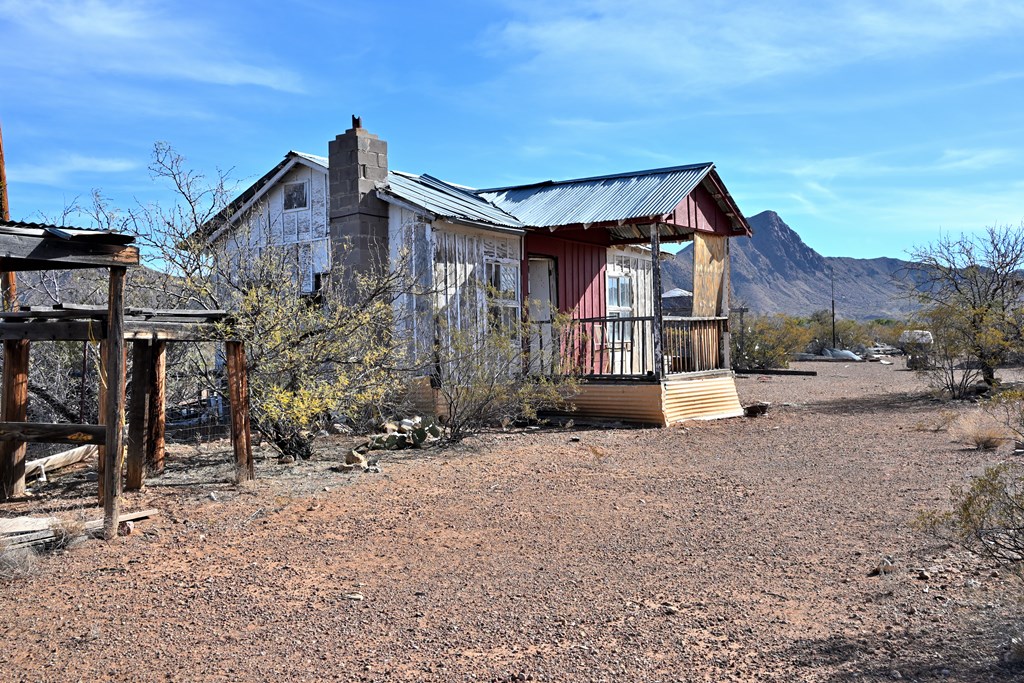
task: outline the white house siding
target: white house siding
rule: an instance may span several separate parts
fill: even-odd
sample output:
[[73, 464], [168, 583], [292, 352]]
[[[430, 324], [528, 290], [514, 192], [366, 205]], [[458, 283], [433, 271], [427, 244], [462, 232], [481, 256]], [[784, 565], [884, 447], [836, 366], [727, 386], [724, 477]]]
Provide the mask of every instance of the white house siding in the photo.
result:
[[[274, 184], [249, 211], [246, 217], [235, 230], [220, 240], [234, 270], [242, 266], [244, 262], [259, 258], [265, 248], [269, 246], [289, 248], [296, 267], [296, 274], [303, 292], [312, 292], [315, 287], [315, 276], [331, 271], [331, 252], [328, 234], [327, 172], [298, 163]], [[307, 204], [303, 209], [284, 210], [284, 185], [298, 182], [305, 183]]]
[[389, 205], [389, 231], [390, 259], [393, 268], [403, 269], [406, 274], [404, 292], [397, 297], [394, 303], [397, 330], [410, 341], [409, 351], [411, 358], [426, 361], [434, 341], [434, 324], [432, 312], [433, 269], [432, 228], [429, 217], [414, 211], [393, 205]]

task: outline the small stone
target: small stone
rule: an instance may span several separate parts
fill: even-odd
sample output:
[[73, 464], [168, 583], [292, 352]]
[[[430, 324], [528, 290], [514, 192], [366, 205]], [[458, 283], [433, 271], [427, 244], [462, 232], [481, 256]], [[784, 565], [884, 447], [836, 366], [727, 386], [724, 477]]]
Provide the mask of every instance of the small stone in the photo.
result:
[[217, 502], [219, 499], [216, 493], [217, 492], [210, 492], [208, 495], [208, 499], [212, 501]]
[[931, 574], [926, 570], [922, 569], [918, 572], [917, 579], [920, 580], [927, 581], [931, 579]]
[[295, 460], [294, 456], [285, 454], [286, 455], [281, 455], [278, 459], [278, 464], [294, 464]]
[[354, 450], [352, 450], [346, 455], [345, 464], [350, 465], [355, 465], [363, 467], [368, 463], [364, 455]]
[[341, 598], [345, 600], [356, 601], [362, 601], [365, 599], [362, 593], [356, 592], [351, 593], [346, 593], [341, 595]]
[[117, 534], [120, 536], [127, 536], [132, 534], [134, 529], [134, 521], [123, 521], [118, 525]]
[[578, 436], [573, 436], [569, 438], [570, 443], [571, 442], [580, 442], [580, 437]]

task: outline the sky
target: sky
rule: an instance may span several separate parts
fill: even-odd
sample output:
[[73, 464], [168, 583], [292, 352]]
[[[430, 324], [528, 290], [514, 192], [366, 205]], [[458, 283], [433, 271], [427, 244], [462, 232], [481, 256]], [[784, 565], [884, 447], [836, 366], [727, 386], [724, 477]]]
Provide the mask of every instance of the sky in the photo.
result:
[[[0, 0], [0, 113], [13, 219], [51, 219], [98, 188], [117, 206], [173, 201], [170, 189], [153, 179], [147, 169], [155, 141], [166, 141], [208, 177], [227, 169], [243, 188], [275, 165], [289, 149], [327, 155], [327, 141], [350, 127], [352, 114], [389, 143], [389, 166], [476, 187], [502, 186], [712, 161], [745, 215], [773, 209], [815, 249], [827, 256], [901, 257], [941, 235], [1024, 222], [1024, 4], [1015, 0], [893, 0], [815, 1], [559, 0], [221, 2], [82, 0]], [[68, 224], [89, 225], [87, 216], [75, 216]]]

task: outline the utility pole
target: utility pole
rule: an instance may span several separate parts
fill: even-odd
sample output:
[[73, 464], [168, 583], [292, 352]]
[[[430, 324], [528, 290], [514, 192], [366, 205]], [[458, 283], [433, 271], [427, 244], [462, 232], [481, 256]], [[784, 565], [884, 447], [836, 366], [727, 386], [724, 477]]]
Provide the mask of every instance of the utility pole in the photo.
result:
[[836, 336], [835, 313], [835, 299], [834, 276], [834, 266], [830, 267], [831, 291], [831, 303], [832, 325], [832, 348], [836, 349]]

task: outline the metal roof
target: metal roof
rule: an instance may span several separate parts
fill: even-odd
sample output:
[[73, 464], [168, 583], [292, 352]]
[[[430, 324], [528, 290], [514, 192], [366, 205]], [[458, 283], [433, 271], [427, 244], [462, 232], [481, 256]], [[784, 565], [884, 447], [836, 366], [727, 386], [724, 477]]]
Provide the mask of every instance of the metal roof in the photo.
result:
[[415, 175], [393, 171], [388, 173], [388, 186], [377, 191], [386, 201], [389, 196], [416, 206], [436, 216], [462, 222], [481, 223], [509, 228], [522, 229], [525, 225], [515, 217], [465, 188], [450, 184], [428, 175]]
[[88, 228], [61, 226], [33, 222], [11, 221], [0, 221], [0, 234], [53, 238], [68, 240], [106, 243], [117, 245], [126, 245], [135, 241], [135, 237], [131, 235], [107, 230]]
[[548, 227], [626, 220], [663, 215], [672, 212], [700, 183], [714, 168], [713, 162], [563, 181], [551, 181], [530, 185], [479, 190], [475, 192], [529, 226]]
[[295, 155], [312, 162], [320, 166], [326, 171], [328, 168], [329, 161], [327, 157], [320, 156], [292, 150], [285, 156]]

